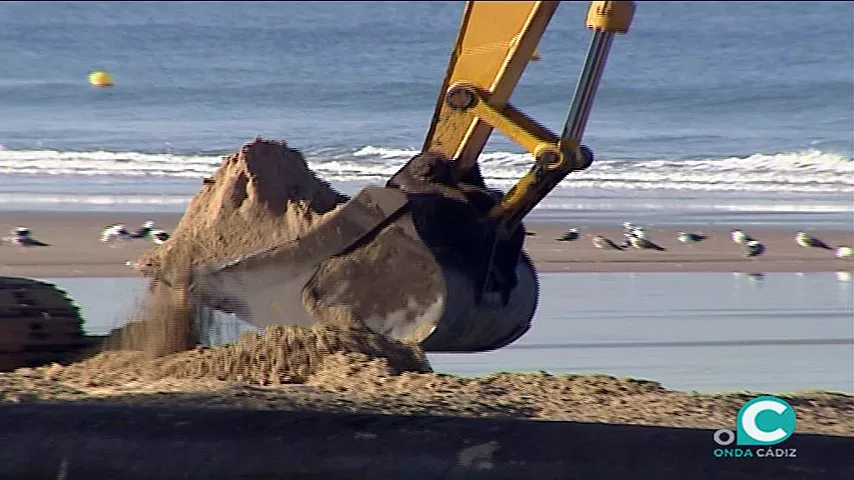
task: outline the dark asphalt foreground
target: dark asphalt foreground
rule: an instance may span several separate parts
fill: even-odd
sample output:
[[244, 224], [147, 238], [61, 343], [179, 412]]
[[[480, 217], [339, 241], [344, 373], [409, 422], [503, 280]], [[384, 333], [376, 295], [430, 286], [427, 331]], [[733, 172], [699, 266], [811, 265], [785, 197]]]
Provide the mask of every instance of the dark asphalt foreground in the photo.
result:
[[713, 430], [667, 428], [543, 421], [241, 410], [229, 409], [186, 409], [41, 403], [0, 406], [0, 478], [7, 479], [368, 479], [602, 479], [750, 479], [854, 479], [854, 438], [796, 434], [780, 447], [797, 449], [797, 458], [714, 458]]

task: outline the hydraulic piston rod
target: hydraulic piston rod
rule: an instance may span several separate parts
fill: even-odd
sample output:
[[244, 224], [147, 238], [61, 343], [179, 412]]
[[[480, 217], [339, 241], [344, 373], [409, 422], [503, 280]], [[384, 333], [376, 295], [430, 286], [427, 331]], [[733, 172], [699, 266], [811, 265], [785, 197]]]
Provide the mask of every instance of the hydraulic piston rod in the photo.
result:
[[509, 105], [501, 109], [491, 108], [485, 94], [476, 92], [461, 85], [449, 91], [448, 102], [452, 107], [473, 109], [478, 117], [502, 131], [531, 152], [536, 158], [535, 165], [504, 197], [489, 213], [490, 218], [498, 221], [500, 230], [505, 233], [513, 231], [527, 214], [570, 172], [583, 170], [589, 167], [593, 159], [592, 152], [580, 144], [591, 111], [593, 100], [603, 73], [614, 35], [628, 32], [635, 9], [634, 1], [595, 1], [590, 4], [585, 25], [594, 32], [582, 71], [576, 87], [569, 114], [560, 137], [556, 136]]
[[571, 139], [580, 145], [593, 102], [607, 59], [614, 36], [618, 33], [625, 34], [630, 26], [634, 12], [634, 2], [628, 1], [595, 1], [590, 4], [586, 21], [586, 26], [594, 31], [583, 68], [577, 85], [571, 106], [561, 137], [562, 142], [566, 142]]

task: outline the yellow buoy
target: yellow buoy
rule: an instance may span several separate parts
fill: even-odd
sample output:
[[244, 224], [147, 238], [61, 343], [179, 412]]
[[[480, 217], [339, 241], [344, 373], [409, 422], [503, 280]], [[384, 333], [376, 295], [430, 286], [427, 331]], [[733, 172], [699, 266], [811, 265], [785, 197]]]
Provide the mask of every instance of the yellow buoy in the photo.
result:
[[111, 75], [107, 72], [103, 70], [95, 70], [90, 72], [88, 76], [89, 82], [92, 85], [98, 87], [106, 87], [113, 86], [113, 79]]

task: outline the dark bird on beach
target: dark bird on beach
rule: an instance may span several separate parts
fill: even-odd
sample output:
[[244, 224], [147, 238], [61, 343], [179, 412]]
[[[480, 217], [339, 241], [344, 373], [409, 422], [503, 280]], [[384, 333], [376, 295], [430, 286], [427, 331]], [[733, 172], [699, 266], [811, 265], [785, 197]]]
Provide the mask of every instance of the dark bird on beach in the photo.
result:
[[607, 250], [623, 250], [623, 247], [619, 246], [609, 239], [605, 237], [601, 236], [593, 236], [592, 242], [595, 248]]
[[144, 239], [150, 236], [154, 229], [154, 221], [148, 220], [141, 225], [139, 229], [134, 232], [130, 234], [130, 237], [136, 239]]
[[573, 228], [569, 230], [563, 235], [556, 240], [560, 241], [574, 241], [578, 239], [580, 235], [577, 229]]
[[795, 238], [796, 242], [801, 246], [807, 248], [818, 248], [830, 250], [834, 249], [817, 238], [810, 235], [805, 232], [801, 231], [797, 233]]
[[753, 258], [757, 257], [761, 255], [765, 252], [765, 246], [761, 243], [755, 240], [751, 240], [746, 243], [747, 252], [744, 254], [745, 258]]
[[154, 243], [158, 245], [161, 245], [167, 241], [170, 237], [170, 236], [165, 230], [156, 229], [151, 231], [151, 236]]
[[641, 238], [634, 236], [628, 237], [632, 247], [638, 249], [651, 249], [659, 251], [666, 251], [666, 249], [662, 247], [647, 239]]
[[12, 231], [13, 236], [4, 239], [9, 242], [23, 247], [42, 246], [50, 246], [50, 245], [32, 238], [32, 232], [26, 227], [18, 227]]
[[694, 233], [678, 232], [678, 241], [685, 244], [696, 243], [700, 242], [708, 238], [708, 236], [698, 233]]

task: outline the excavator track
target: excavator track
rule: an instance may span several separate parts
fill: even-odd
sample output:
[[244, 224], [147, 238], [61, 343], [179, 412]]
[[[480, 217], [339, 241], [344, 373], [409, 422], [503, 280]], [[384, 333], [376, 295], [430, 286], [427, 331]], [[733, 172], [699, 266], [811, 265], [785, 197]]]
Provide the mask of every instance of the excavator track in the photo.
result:
[[31, 279], [14, 277], [0, 277], [0, 371], [10, 371], [18, 368], [35, 366], [53, 362], [64, 362], [75, 358], [94, 343], [91, 337], [85, 337], [79, 307], [68, 297], [67, 292], [48, 282]]

